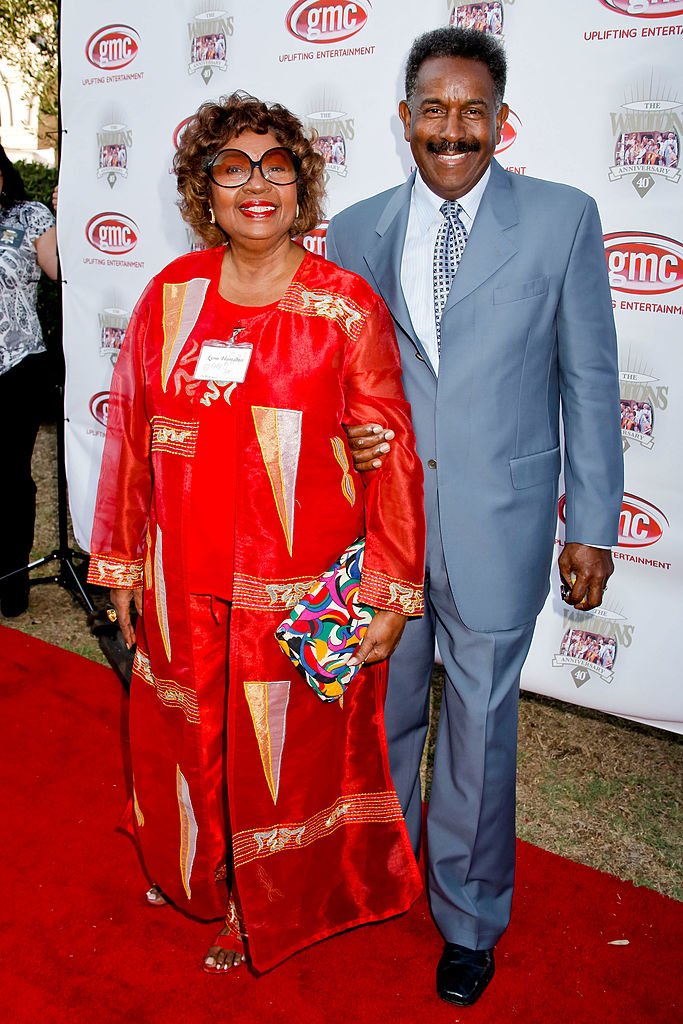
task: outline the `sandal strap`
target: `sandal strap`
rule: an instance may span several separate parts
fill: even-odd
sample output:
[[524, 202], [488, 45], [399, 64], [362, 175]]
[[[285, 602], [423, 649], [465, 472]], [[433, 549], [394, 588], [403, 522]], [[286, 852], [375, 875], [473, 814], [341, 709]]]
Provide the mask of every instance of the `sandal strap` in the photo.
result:
[[217, 947], [239, 953], [244, 953], [244, 943], [240, 936], [236, 936], [232, 934], [227, 934], [219, 933], [215, 938], [211, 944], [213, 947]]
[[230, 935], [241, 941], [248, 938], [235, 900], [231, 897], [228, 903], [228, 907], [225, 922], [225, 927]]

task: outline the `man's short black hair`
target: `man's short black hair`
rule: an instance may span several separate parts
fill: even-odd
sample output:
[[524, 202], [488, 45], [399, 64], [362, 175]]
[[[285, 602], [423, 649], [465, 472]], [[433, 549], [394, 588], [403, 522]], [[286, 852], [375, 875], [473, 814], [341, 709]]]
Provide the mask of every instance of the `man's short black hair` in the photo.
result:
[[503, 103], [507, 73], [507, 62], [505, 52], [499, 41], [491, 35], [483, 33], [477, 30], [452, 27], [443, 27], [423, 34], [415, 40], [408, 55], [405, 78], [405, 88], [406, 99], [409, 105], [414, 95], [419, 70], [423, 62], [430, 58], [457, 57], [477, 60], [485, 64], [488, 68], [493, 80], [495, 100], [498, 107]]

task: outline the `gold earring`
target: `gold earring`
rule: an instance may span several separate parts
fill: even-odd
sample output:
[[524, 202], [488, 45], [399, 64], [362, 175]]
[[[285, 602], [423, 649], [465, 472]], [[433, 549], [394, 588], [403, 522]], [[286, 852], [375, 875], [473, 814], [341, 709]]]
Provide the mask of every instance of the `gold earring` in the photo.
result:
[[297, 202], [295, 219], [298, 219], [300, 215], [300, 207], [298, 203]]
[[209, 206], [209, 221], [212, 225], [216, 223], [216, 220], [214, 211], [212, 207], [213, 206]]

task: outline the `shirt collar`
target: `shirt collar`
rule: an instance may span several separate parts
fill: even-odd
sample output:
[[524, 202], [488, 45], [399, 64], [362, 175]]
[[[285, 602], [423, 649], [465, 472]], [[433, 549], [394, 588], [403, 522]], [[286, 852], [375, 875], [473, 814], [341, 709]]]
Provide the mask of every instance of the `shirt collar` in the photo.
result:
[[[412, 194], [412, 199], [416, 213], [425, 228], [437, 219], [441, 220], [440, 208], [444, 200], [430, 190], [418, 171], [415, 177]], [[457, 200], [469, 221], [473, 222], [490, 177], [491, 169], [490, 164], [483, 175], [471, 190]]]

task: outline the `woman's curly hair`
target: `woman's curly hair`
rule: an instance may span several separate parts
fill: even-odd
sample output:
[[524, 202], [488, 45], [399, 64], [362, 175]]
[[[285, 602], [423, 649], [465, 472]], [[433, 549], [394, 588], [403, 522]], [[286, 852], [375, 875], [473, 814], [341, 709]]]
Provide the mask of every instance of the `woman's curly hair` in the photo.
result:
[[306, 136], [301, 121], [281, 104], [268, 104], [244, 92], [235, 92], [217, 102], [204, 102], [189, 121], [180, 141], [173, 164], [180, 196], [179, 205], [182, 216], [200, 238], [210, 246], [225, 244], [226, 235], [219, 225], [210, 223], [211, 181], [205, 168], [206, 160], [221, 149], [228, 139], [232, 139], [247, 131], [264, 134], [270, 131], [282, 146], [291, 149], [301, 162], [297, 186], [298, 215], [290, 228], [290, 236], [301, 235], [313, 229], [323, 218], [324, 178], [325, 159], [314, 150], [313, 141]]

